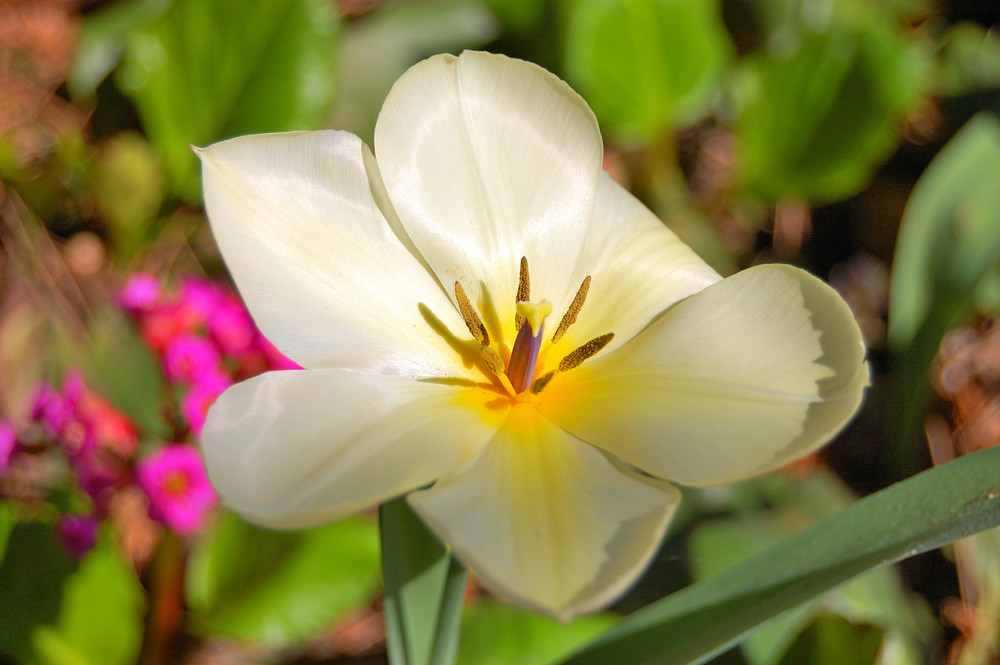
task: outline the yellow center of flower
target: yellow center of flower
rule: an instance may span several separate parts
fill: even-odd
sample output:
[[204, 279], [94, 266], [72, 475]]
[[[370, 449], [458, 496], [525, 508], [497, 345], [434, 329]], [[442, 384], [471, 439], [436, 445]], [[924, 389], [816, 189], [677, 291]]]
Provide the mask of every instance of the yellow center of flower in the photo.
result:
[[[516, 299], [516, 312], [514, 321], [515, 339], [505, 360], [506, 347], [500, 341], [495, 349], [485, 325], [459, 282], [455, 283], [456, 302], [469, 332], [480, 345], [480, 356], [485, 366], [511, 398], [526, 392], [535, 395], [539, 394], [557, 374], [575, 368], [604, 348], [614, 338], [614, 333], [608, 333], [590, 340], [563, 357], [554, 370], [539, 372], [538, 361], [543, 342], [544, 321], [552, 312], [552, 304], [546, 300], [536, 302], [530, 301], [530, 282], [527, 259], [521, 258], [520, 276]], [[584, 280], [550, 340], [553, 343], [558, 342], [577, 319], [588, 293], [591, 280], [589, 275]]]

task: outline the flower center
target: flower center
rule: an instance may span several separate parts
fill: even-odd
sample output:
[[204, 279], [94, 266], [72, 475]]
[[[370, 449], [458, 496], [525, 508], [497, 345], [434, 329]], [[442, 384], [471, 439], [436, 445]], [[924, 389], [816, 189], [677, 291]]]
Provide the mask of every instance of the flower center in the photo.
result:
[[[543, 340], [544, 321], [552, 312], [552, 304], [546, 300], [535, 302], [530, 301], [530, 280], [526, 258], [521, 258], [520, 276], [516, 299], [516, 312], [514, 326], [517, 333], [507, 361], [492, 347], [489, 333], [460, 283], [455, 283], [456, 300], [461, 314], [471, 335], [481, 345], [480, 354], [486, 366], [511, 397], [527, 391], [536, 394], [540, 393], [558, 372], [565, 372], [578, 366], [604, 348], [615, 337], [613, 332], [592, 339], [568, 354], [559, 363], [557, 368], [536, 378], [537, 363]], [[587, 295], [592, 278], [587, 275], [551, 338], [552, 343], [558, 342], [578, 317]]]

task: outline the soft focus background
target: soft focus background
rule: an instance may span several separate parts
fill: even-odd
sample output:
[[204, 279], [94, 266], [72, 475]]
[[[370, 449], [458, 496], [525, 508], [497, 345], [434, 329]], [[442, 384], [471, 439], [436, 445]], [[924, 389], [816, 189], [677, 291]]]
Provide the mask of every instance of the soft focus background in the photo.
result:
[[[206, 408], [227, 385], [269, 369], [293, 366], [258, 334], [226, 277], [203, 216], [197, 162], [189, 147], [244, 133], [335, 127], [353, 131], [369, 142], [379, 107], [392, 82], [411, 64], [437, 52], [481, 48], [535, 61], [569, 81], [594, 108], [606, 137], [606, 167], [724, 275], [768, 260], [795, 263], [828, 280], [849, 301], [868, 341], [875, 376], [864, 409], [852, 425], [821, 454], [768, 477], [726, 488], [689, 493], [650, 572], [612, 611], [563, 625], [496, 603], [470, 585], [461, 634], [461, 665], [548, 664], [628, 612], [722, 568], [916, 471], [1000, 440], [1000, 230], [1000, 39], [992, 27], [1000, 18], [997, 2], [929, 0], [259, 0], [0, 0], [0, 663], [102, 665], [193, 663], [384, 663], [377, 523], [371, 514], [306, 532], [259, 531], [218, 507], [195, 448]], [[767, 665], [799, 663], [1000, 663], [1000, 534], [985, 532], [951, 547], [863, 577], [767, 626], [716, 662]]]

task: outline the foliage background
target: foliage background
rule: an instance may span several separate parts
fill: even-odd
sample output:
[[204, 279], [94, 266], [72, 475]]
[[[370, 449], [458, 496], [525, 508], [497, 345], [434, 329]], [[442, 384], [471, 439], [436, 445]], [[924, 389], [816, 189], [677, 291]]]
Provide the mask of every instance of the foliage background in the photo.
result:
[[[463, 618], [459, 664], [549, 663], [636, 609], [737, 562], [923, 468], [1000, 442], [1000, 248], [1000, 40], [993, 28], [1000, 13], [991, 3], [839, 0], [414, 0], [402, 1], [326, 0], [3, 0], [0, 4], [0, 231], [0, 415], [19, 431], [20, 442], [0, 482], [0, 661], [31, 663], [385, 663], [380, 614], [377, 528], [371, 514], [300, 534], [264, 532], [219, 509], [197, 535], [180, 535], [149, 520], [147, 503], [103, 516], [95, 547], [78, 559], [67, 554], [54, 529], [65, 514], [96, 510], [55, 450], [35, 440], [29, 405], [39, 380], [56, 385], [75, 369], [140, 432], [137, 456], [120, 460], [127, 470], [169, 441], [197, 441], [178, 413], [179, 390], [115, 297], [131, 274], [148, 272], [173, 289], [187, 276], [226, 279], [201, 212], [198, 165], [189, 147], [244, 133], [334, 127], [354, 131], [369, 143], [378, 109], [392, 82], [409, 66], [430, 54], [478, 47], [535, 61], [567, 79], [595, 109], [607, 142], [605, 166], [724, 275], [766, 260], [799, 264], [831, 282], [851, 304], [868, 341], [875, 374], [865, 407], [854, 423], [819, 456], [771, 476], [728, 488], [689, 493], [650, 572], [612, 611], [563, 626], [498, 604], [470, 589]], [[723, 663], [993, 663], [1000, 653], [1000, 539], [990, 530], [943, 553], [933, 552], [861, 578], [793, 611], [717, 658]]]

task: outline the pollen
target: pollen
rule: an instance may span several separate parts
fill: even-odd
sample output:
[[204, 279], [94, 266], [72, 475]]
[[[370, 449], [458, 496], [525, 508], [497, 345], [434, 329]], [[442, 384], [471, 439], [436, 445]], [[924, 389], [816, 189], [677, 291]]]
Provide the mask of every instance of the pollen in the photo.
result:
[[555, 371], [551, 371], [534, 380], [529, 390], [533, 394], [538, 394], [542, 392], [555, 375]]
[[578, 291], [566, 312], [563, 316], [558, 326], [551, 339], [552, 342], [558, 342], [573, 323], [575, 323], [578, 316], [586, 299], [591, 281], [591, 276], [588, 275], [583, 281]]
[[[525, 256], [520, 259], [519, 280], [515, 303], [525, 302], [530, 300], [530, 280], [527, 260]], [[518, 312], [515, 316], [515, 331], [519, 331], [526, 319]]]
[[470, 333], [477, 342], [483, 346], [489, 346], [490, 342], [489, 335], [485, 326], [469, 300], [469, 299], [460, 283], [455, 281], [455, 293], [460, 313]]
[[592, 339], [570, 353], [561, 360], [558, 366], [560, 371], [565, 372], [578, 366], [586, 360], [601, 351], [614, 337], [614, 333], [608, 333]]

